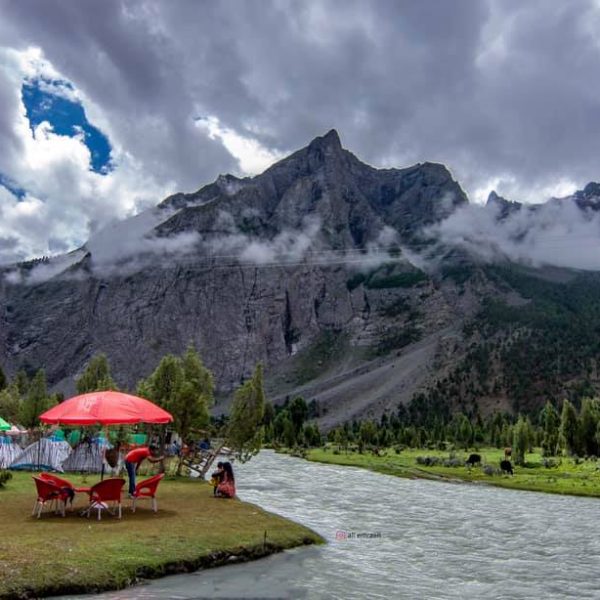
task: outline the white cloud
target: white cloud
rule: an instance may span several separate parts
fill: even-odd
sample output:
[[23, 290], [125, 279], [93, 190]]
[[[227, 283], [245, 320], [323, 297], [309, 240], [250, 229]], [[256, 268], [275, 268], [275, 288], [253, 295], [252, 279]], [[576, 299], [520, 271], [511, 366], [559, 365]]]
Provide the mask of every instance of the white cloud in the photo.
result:
[[93, 231], [111, 221], [131, 215], [145, 207], [153, 205], [174, 189], [173, 181], [159, 182], [113, 140], [113, 155], [116, 169], [105, 176], [90, 170], [90, 152], [84, 142], [83, 134], [70, 137], [55, 134], [49, 123], [41, 122], [32, 133], [19, 93], [24, 77], [46, 77], [56, 79], [62, 76], [43, 57], [39, 49], [29, 49], [23, 52], [0, 50], [0, 60], [3, 67], [0, 85], [9, 89], [14, 102], [10, 111], [12, 131], [18, 143], [0, 159], [0, 171], [28, 192], [22, 200], [3, 190], [0, 197], [2, 217], [0, 224], [0, 238], [11, 235], [19, 241], [12, 253], [4, 251], [0, 256], [3, 262], [53, 253], [51, 240], [61, 240], [66, 247], [75, 248], [81, 245]]
[[[504, 196], [523, 201], [539, 201], [547, 196], [562, 195], [597, 178], [600, 137], [594, 134], [598, 111], [600, 53], [597, 34], [600, 12], [597, 0], [571, 0], [567, 2], [492, 0], [477, 2], [471, 0], [406, 2], [346, 0], [266, 1], [262, 10], [237, 1], [168, 3], [157, 0], [90, 2], [4, 0], [0, 26], [0, 39], [14, 50], [0, 51], [0, 172], [31, 186], [29, 196], [44, 203], [48, 232], [28, 231], [9, 198], [5, 206], [16, 231], [1, 223], [0, 240], [16, 238], [14, 258], [50, 253], [49, 239], [63, 239], [70, 248], [84, 242], [89, 232], [115, 218], [122, 218], [161, 200], [170, 190], [192, 191], [224, 172], [257, 173], [280, 156], [334, 127], [340, 131], [347, 147], [373, 166], [404, 166], [425, 160], [446, 162], [469, 195], [482, 203], [492, 187]], [[89, 159], [79, 139], [65, 145], [48, 131], [31, 145], [19, 96], [21, 78], [42, 73], [73, 82], [75, 89], [60, 91], [80, 99], [91, 122], [110, 137], [116, 170], [104, 179], [82, 165]], [[1, 248], [0, 261], [11, 254], [10, 243]], [[200, 115], [209, 115], [203, 127], [194, 120]]]
[[464, 205], [442, 222], [429, 228], [426, 233], [439, 243], [463, 249], [485, 261], [509, 260], [536, 267], [549, 265], [587, 270], [600, 270], [600, 213], [579, 208], [571, 197], [534, 206], [526, 206], [499, 220], [500, 210], [498, 206]]
[[240, 173], [244, 175], [254, 175], [262, 172], [272, 164], [283, 157], [283, 154], [271, 150], [261, 145], [258, 140], [250, 137], [240, 135], [233, 130], [222, 125], [216, 115], [197, 119], [196, 123], [198, 127], [208, 133], [209, 139], [216, 139], [220, 140], [233, 157], [237, 159], [239, 163]]

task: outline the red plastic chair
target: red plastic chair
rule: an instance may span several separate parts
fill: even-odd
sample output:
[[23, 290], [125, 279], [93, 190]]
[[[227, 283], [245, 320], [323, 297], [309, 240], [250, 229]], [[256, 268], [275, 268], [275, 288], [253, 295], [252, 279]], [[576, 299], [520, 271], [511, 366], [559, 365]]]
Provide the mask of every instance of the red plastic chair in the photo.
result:
[[86, 492], [84, 493], [89, 493], [91, 487], [80, 487], [76, 486], [67, 480], [50, 473], [42, 472], [39, 477], [46, 480], [50, 481], [54, 483], [60, 487], [66, 487], [71, 489], [79, 493]]
[[121, 495], [125, 480], [121, 478], [110, 478], [102, 481], [92, 486], [89, 493], [90, 499], [90, 503], [86, 511], [89, 519], [90, 512], [95, 509], [98, 511], [97, 519], [101, 521], [101, 513], [102, 509], [107, 509], [110, 513], [109, 503], [116, 504], [118, 509], [118, 518], [121, 519], [122, 515]]
[[160, 481], [164, 478], [165, 474], [161, 473], [140, 482], [136, 486], [132, 498], [132, 512], [135, 512], [137, 500], [143, 498], [150, 498], [152, 501], [152, 510], [157, 513], [158, 507], [156, 497], [156, 492]]
[[37, 518], [39, 519], [44, 506], [48, 503], [50, 503], [50, 509], [55, 501], [57, 511], [60, 511], [63, 517], [65, 516], [65, 502], [68, 495], [59, 487], [53, 482], [33, 476], [33, 479], [35, 483], [37, 491], [37, 498], [32, 512], [32, 516], [36, 514], [37, 510]]

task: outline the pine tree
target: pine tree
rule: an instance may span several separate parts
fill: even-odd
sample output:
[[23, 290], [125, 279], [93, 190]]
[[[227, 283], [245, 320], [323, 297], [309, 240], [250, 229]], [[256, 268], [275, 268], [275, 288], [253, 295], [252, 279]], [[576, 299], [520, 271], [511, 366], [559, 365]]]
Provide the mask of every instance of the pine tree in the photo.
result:
[[348, 450], [348, 432], [347, 428], [343, 427], [337, 427], [334, 431], [334, 440], [333, 438], [334, 443], [338, 445], [338, 448], [341, 452], [342, 448], [346, 453]]
[[30, 382], [29, 378], [25, 370], [21, 369], [17, 373], [15, 380], [15, 384], [17, 388], [19, 394], [23, 399], [26, 396], [29, 388]]
[[295, 447], [298, 443], [297, 434], [293, 422], [286, 416], [283, 422], [283, 441], [286, 447], [291, 448]]
[[204, 429], [209, 423], [208, 407], [213, 405], [213, 394], [214, 386], [212, 373], [203, 364], [198, 354], [193, 347], [189, 347], [181, 361], [183, 377], [183, 383], [178, 394], [174, 395], [168, 408], [173, 415], [176, 428], [183, 439], [188, 439], [192, 429]]
[[301, 431], [304, 423], [308, 415], [308, 407], [303, 397], [298, 396], [291, 401], [288, 407], [289, 414], [295, 430], [296, 434]]
[[181, 358], [169, 354], [163, 357], [154, 372], [146, 379], [139, 381], [137, 388], [138, 394], [151, 400], [167, 410], [173, 415], [175, 428], [185, 442], [190, 441], [192, 430], [205, 428], [209, 421], [208, 408], [213, 404], [214, 392], [213, 374], [203, 364], [199, 355], [193, 347], [189, 347]]
[[21, 412], [21, 399], [16, 384], [13, 383], [0, 391], [0, 415], [6, 420], [11, 423], [16, 423], [20, 422]]
[[167, 410], [175, 400], [179, 394], [184, 381], [184, 371], [181, 363], [181, 359], [171, 354], [167, 354], [161, 360], [153, 373], [146, 379], [141, 380], [138, 384], [137, 389], [137, 393], [142, 397], [149, 399]]
[[473, 441], [473, 428], [469, 420], [465, 414], [461, 414], [459, 419], [459, 424], [456, 438], [463, 446], [466, 451], [472, 445]]
[[263, 433], [262, 428], [262, 422], [264, 414], [265, 396], [263, 384], [263, 367], [259, 362], [252, 377], [236, 390], [231, 411], [227, 435], [227, 443], [234, 451], [241, 462], [247, 461], [261, 449]]
[[367, 420], [362, 422], [359, 432], [359, 441], [363, 445], [367, 447], [371, 446], [375, 444], [377, 440], [377, 427], [375, 423], [371, 420]]
[[48, 396], [45, 372], [43, 369], [39, 369], [30, 383], [28, 393], [24, 401], [21, 405], [21, 423], [28, 428], [35, 428], [39, 423], [39, 416], [50, 407], [50, 400]]
[[109, 363], [106, 355], [101, 353], [94, 356], [89, 362], [81, 376], [76, 380], [76, 389], [79, 394], [83, 394], [95, 391], [106, 390], [116, 390], [117, 386], [111, 376]]

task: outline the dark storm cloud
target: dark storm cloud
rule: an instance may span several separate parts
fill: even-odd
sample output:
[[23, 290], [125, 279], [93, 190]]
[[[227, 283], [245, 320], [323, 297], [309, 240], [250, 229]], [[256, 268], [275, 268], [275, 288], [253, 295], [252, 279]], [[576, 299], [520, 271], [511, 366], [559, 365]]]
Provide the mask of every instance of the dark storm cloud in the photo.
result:
[[[446, 163], [471, 195], [482, 195], [494, 184], [506, 196], [530, 200], [554, 191], [562, 180], [582, 186], [589, 180], [600, 179], [597, 157], [600, 153], [600, 45], [596, 33], [600, 26], [600, 6], [592, 0], [494, 0], [357, 1], [353, 0], [286, 1], [110, 0], [0, 0], [2, 19], [0, 34], [6, 45], [19, 49], [39, 45], [47, 59], [103, 113], [116, 143], [161, 182], [174, 181], [178, 189], [191, 190], [215, 178], [216, 174], [240, 168], [218, 139], [210, 139], [194, 120], [199, 117], [215, 117], [223, 127], [255, 139], [278, 154], [293, 150], [334, 126], [340, 131], [345, 146], [375, 166], [402, 166], [427, 159]], [[9, 125], [0, 113], [0, 136], [16, 144]]]

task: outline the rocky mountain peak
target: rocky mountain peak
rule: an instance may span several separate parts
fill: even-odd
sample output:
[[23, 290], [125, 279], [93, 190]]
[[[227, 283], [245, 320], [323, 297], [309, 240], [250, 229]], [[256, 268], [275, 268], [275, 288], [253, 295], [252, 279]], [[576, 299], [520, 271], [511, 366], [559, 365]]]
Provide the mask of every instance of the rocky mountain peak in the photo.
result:
[[595, 212], [600, 211], [600, 183], [594, 182], [590, 182], [583, 188], [585, 189], [576, 191], [573, 195], [566, 198], [575, 202], [579, 208], [585, 211], [588, 210]]
[[493, 189], [488, 196], [486, 207], [495, 208], [498, 212], [499, 219], [503, 219], [510, 214], [521, 209], [522, 208], [522, 204], [518, 202], [508, 200], [500, 195]]
[[329, 149], [335, 151], [343, 150], [342, 149], [341, 141], [338, 132], [334, 129], [330, 129], [325, 135], [314, 138], [310, 143], [308, 147], [311, 148], [317, 148]]
[[595, 198], [600, 199], [600, 183], [596, 182], [589, 182], [581, 192], [577, 192], [577, 194], [586, 198]]

